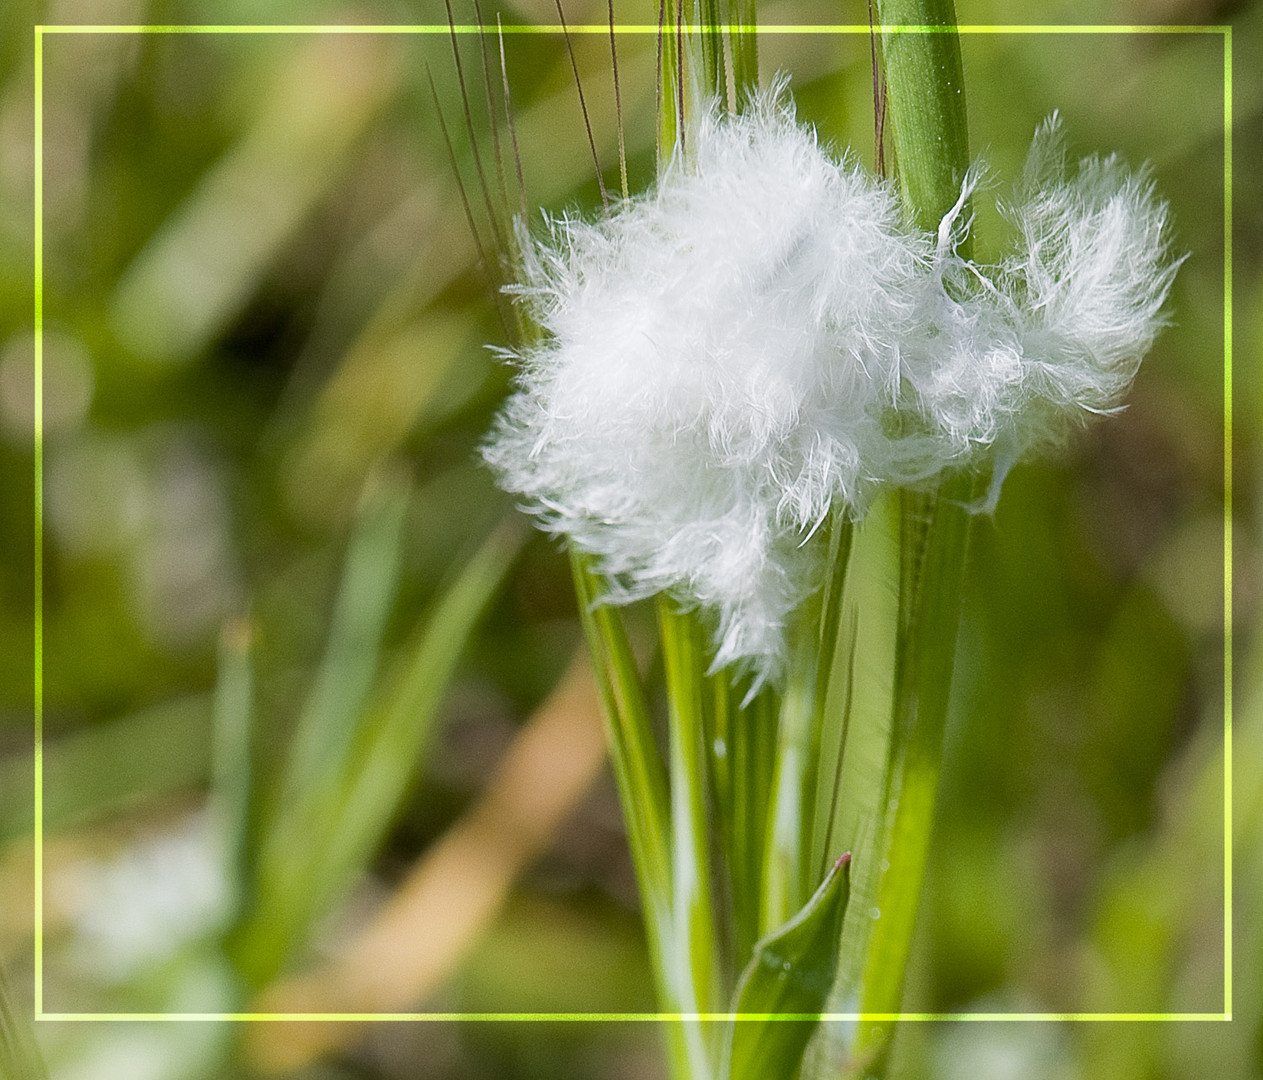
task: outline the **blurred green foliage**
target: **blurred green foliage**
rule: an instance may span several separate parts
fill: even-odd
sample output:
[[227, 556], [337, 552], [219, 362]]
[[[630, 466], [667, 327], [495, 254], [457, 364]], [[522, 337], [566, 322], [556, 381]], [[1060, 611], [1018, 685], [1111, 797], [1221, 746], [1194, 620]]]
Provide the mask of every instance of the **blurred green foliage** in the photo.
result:
[[[132, 852], [133, 886], [156, 896], [180, 862], [136, 860], [146, 841], [183, 833], [211, 792], [226, 702], [250, 700], [251, 806], [239, 807], [246, 830], [293, 813], [278, 852], [315, 873], [352, 806], [369, 821], [329, 883], [285, 886], [281, 905], [310, 900], [270, 968], [317, 956], [455, 820], [482, 786], [496, 755], [558, 678], [580, 638], [566, 560], [543, 538], [488, 561], [487, 537], [512, 513], [475, 453], [510, 377], [484, 343], [502, 343], [510, 309], [488, 289], [500, 273], [473, 246], [426, 79], [431, 71], [476, 222], [486, 221], [446, 36], [56, 35], [43, 38], [43, 633], [47, 871], [45, 1005], [50, 1011], [227, 1008], [250, 1000], [219, 948], [223, 910], [178, 933], [179, 949], [111, 967], [102, 952], [153, 904], [84, 890]], [[1034, 123], [1060, 109], [1074, 149], [1150, 161], [1189, 259], [1176, 281], [1171, 318], [1124, 411], [1094, 427], [1054, 460], [1016, 469], [993, 519], [977, 522], [937, 828], [906, 1005], [924, 1011], [1220, 1012], [1224, 1004], [1223, 59], [1219, 35], [1039, 35], [970, 35], [962, 42], [973, 146], [1004, 180], [1015, 175]], [[1257, 627], [1263, 211], [1263, 5], [1193, 0], [1060, 0], [1033, 13], [1009, 0], [960, 0], [961, 21], [1232, 23], [1234, 30], [1234, 595], [1236, 781], [1233, 1023], [914, 1024], [901, 1031], [896, 1061], [905, 1076], [992, 1078], [1260, 1078], [1263, 1041], [1263, 645]], [[0, 959], [29, 1001], [33, 604], [33, 23], [444, 22], [442, 6], [359, 0], [17, 2], [0, 11], [0, 642]], [[645, 1010], [648, 978], [611, 782], [604, 781], [577, 809], [554, 849], [519, 885], [507, 910], [426, 1009]], [[655, 1076], [661, 1067], [651, 1025], [387, 1025], [301, 1076], [361, 1078]], [[599, 201], [567, 57], [556, 35], [507, 36], [504, 40], [523, 168], [531, 207], [591, 209]], [[249, 1076], [232, 1027], [40, 1024], [52, 1076]], [[872, 89], [867, 36], [764, 34], [762, 72], [788, 71], [803, 118], [871, 162]], [[388, 722], [411, 659], [473, 556], [485, 587], [442, 643], [452, 675], [427, 727]], [[653, 38], [620, 38], [621, 94], [633, 191], [653, 175]], [[607, 184], [618, 174], [608, 42], [597, 33], [574, 43]], [[398, 733], [375, 804], [341, 802], [372, 724]], [[764, 25], [865, 21], [864, 6], [788, 0], [761, 6]], [[477, 41], [461, 39], [477, 144], [499, 200]], [[552, 23], [550, 3], [483, 4], [485, 21]], [[1004, 228], [984, 196], [977, 211], [979, 255], [1002, 248]], [[236, 690], [220, 657], [224, 625], [240, 630]], [[619, 0], [621, 21], [654, 24], [652, 4]], [[605, 5], [572, 3], [571, 24], [603, 22]], [[227, 766], [216, 789], [225, 800], [241, 769]]]

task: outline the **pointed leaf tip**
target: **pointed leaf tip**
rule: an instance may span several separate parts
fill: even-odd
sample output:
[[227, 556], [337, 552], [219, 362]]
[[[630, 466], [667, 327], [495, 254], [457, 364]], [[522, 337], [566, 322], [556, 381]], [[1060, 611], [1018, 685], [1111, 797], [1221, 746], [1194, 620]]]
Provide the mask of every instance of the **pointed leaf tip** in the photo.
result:
[[839, 941], [848, 900], [851, 856], [848, 852], [839, 857], [813, 896], [791, 920], [756, 944], [753, 957], [738, 983], [729, 1033], [723, 1080], [764, 1080], [768, 1077], [795, 1076], [827, 1000], [837, 969]]

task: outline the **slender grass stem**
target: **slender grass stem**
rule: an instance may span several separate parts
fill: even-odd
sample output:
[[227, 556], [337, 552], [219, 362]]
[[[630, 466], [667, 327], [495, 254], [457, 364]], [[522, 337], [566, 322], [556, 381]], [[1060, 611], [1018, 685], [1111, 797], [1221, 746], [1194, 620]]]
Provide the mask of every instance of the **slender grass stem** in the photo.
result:
[[702, 45], [703, 73], [707, 93], [722, 100], [726, 99], [727, 83], [727, 72], [721, 28], [726, 20], [723, 0], [696, 0], [696, 13]]
[[[703, 633], [693, 613], [681, 611], [674, 600], [664, 595], [658, 601], [659, 628], [666, 675], [669, 728], [669, 755], [672, 849], [672, 906], [677, 992], [685, 1013], [709, 1012], [716, 997], [718, 952], [715, 941], [706, 799], [707, 777], [704, 731], [706, 657]], [[685, 1021], [685, 1034], [694, 1080], [709, 1076], [709, 1054], [703, 1029], [697, 1021]]]
[[768, 820], [768, 834], [760, 915], [762, 934], [770, 933], [785, 923], [803, 905], [805, 873], [810, 868], [810, 860], [804, 851], [804, 841], [809, 842], [812, 833], [810, 793], [814, 793], [817, 763], [812, 756], [813, 717], [815, 713], [816, 657], [814, 648], [791, 644], [793, 659], [780, 709], [775, 764]]
[[[487, 114], [493, 148], [493, 159], [495, 163], [500, 195], [503, 203], [504, 217], [506, 224], [511, 221], [512, 216], [502, 148], [499, 131], [499, 118], [492, 86], [492, 67], [487, 42], [488, 34], [485, 28], [479, 35], [479, 45]], [[479, 0], [474, 0], [475, 17], [479, 26], [485, 26]]]
[[[656, 749], [649, 708], [631, 647], [616, 609], [602, 602], [606, 588], [589, 555], [571, 547], [571, 563], [581, 618], [596, 671], [611, 762], [619, 792], [643, 909], [650, 956], [662, 1010], [669, 1012], [695, 1011], [682, 996], [686, 980], [680, 977], [688, 964], [687, 943], [680, 945], [673, 911], [672, 834], [667, 777]], [[666, 1024], [668, 1058], [673, 1080], [705, 1080], [706, 1055], [695, 1025], [681, 1020]]]
[[608, 192], [605, 185], [591, 124], [573, 45], [562, 6], [561, 0], [555, 0], [555, 6], [574, 77], [575, 84], [597, 182], [603, 206], [608, 210], [610, 204]]
[[615, 98], [615, 109], [619, 156], [621, 191], [624, 199], [628, 198], [630, 194], [628, 178], [626, 148], [621, 96], [615, 24], [614, 0], [607, 0], [610, 49], [613, 85]]
[[[968, 135], [959, 37], [953, 32], [928, 32], [913, 30], [906, 32], [886, 32], [881, 41], [886, 83], [885, 101], [893, 138], [899, 187], [905, 207], [918, 225], [933, 232], [957, 199], [969, 164]], [[878, 21], [885, 27], [955, 27], [956, 19], [953, 0], [877, 0]]]
[[[502, 88], [507, 130], [509, 135], [513, 154], [517, 183], [521, 219], [524, 224], [529, 220], [529, 214], [523, 170], [505, 54], [503, 29], [500, 17], [497, 13], [497, 30]], [[513, 251], [518, 251], [515, 244]]]
[[732, 896], [730, 938], [733, 971], [740, 971], [749, 959], [761, 932], [761, 908], [769, 799], [775, 765], [777, 696], [766, 689], [742, 706], [739, 688], [728, 687], [731, 712], [730, 734], [726, 748], [732, 789], [721, 811], [721, 842], [725, 851]]
[[[905, 540], [899, 637], [897, 645], [892, 733], [885, 805], [894, 808], [886, 833], [884, 862], [890, 866], [880, 884], [878, 907], [863, 975], [862, 1011], [876, 1014], [900, 1011], [903, 987], [932, 830], [950, 688], [970, 520], [964, 505], [973, 493], [970, 477], [957, 477], [947, 482], [934, 497], [905, 496]], [[889, 1050], [890, 1025], [860, 1026], [861, 1046], [871, 1037], [870, 1051], [880, 1069]]]
[[450, 39], [454, 63], [458, 81], [467, 134], [475, 168], [494, 241], [495, 251], [507, 250], [505, 239], [497, 223], [497, 212], [491, 196], [486, 173], [479, 150], [472, 114], [455, 27], [455, 23], [450, 0], [445, 0]]
[[[885, 804], [891, 814], [885, 827], [884, 864], [889, 866], [879, 886], [878, 916], [870, 936], [861, 986], [861, 1008], [868, 1013], [899, 1012], [933, 821], [969, 531], [970, 477], [953, 476], [931, 495], [906, 494], [903, 509], [903, 544], [895, 682]], [[922, 228], [933, 230], [956, 201], [968, 167], [968, 141], [959, 40], [953, 32], [886, 32], [882, 41], [889, 111], [900, 191], [910, 217]], [[952, 0], [886, 0], [877, 4], [881, 22], [885, 26], [955, 26]], [[892, 1025], [860, 1024], [852, 1057], [865, 1076], [884, 1076], [890, 1052]]]
[[778, 929], [806, 903], [819, 883], [817, 860], [813, 855], [818, 803], [819, 771], [825, 725], [835, 719], [827, 713], [827, 695], [837, 641], [843, 585], [851, 545], [852, 525], [840, 516], [826, 526], [830, 557], [828, 572], [820, 590], [805, 602], [797, 615], [789, 640], [790, 666], [780, 709], [779, 732], [772, 792], [760, 922], [764, 935]]
[[750, 94], [758, 85], [758, 61], [756, 0], [729, 0], [729, 46], [737, 110], [742, 109]]

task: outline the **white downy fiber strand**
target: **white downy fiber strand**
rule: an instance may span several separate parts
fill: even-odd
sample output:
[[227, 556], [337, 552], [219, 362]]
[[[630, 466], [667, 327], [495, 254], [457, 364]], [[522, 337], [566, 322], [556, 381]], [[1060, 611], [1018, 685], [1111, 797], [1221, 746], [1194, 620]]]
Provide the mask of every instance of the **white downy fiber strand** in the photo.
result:
[[993, 509], [1006, 469], [1020, 457], [1055, 444], [1094, 416], [1117, 410], [1163, 323], [1162, 308], [1181, 259], [1171, 258], [1167, 213], [1145, 172], [1132, 173], [1115, 157], [1083, 159], [1073, 170], [1068, 166], [1060, 122], [1055, 114], [1035, 132], [1018, 203], [1002, 208], [1018, 234], [1016, 250], [999, 268], [979, 268], [939, 246], [936, 259], [945, 288], [931, 287], [923, 325], [932, 335], [905, 348], [905, 362], [926, 413], [956, 453], [969, 454], [969, 448], [993, 448], [992, 485], [985, 507]]
[[716, 666], [752, 671], [758, 681], [777, 678], [784, 666], [786, 620], [819, 582], [819, 546], [804, 542], [837, 503], [858, 519], [879, 487], [928, 483], [949, 467], [972, 466], [991, 450], [996, 477], [1022, 452], [1055, 439], [1084, 415], [1116, 408], [1161, 322], [1160, 310], [1176, 266], [1167, 255], [1165, 212], [1145, 178], [1130, 175], [1114, 159], [1088, 160], [1068, 179], [1055, 121], [1041, 130], [1033, 148], [1025, 200], [1010, 213], [1022, 240], [1017, 253], [1000, 268], [979, 268], [955, 254], [963, 228], [957, 220], [976, 175], [935, 238], [907, 225], [891, 186], [826, 153], [778, 86], [742, 116], [705, 113], [691, 132], [689, 154], [672, 159], [653, 191], [620, 203], [598, 220], [554, 219], [541, 238], [521, 237], [526, 280], [514, 288], [541, 332], [540, 340], [516, 354], [518, 385], [483, 452], [507, 490], [520, 494], [542, 525], [597, 556], [619, 602], [666, 591], [714, 616]]

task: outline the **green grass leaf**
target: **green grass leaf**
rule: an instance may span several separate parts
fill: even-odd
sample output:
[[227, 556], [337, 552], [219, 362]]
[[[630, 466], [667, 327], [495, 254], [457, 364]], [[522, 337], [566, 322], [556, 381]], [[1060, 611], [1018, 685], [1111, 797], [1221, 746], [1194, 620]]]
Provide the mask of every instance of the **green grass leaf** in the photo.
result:
[[671, 889], [668, 823], [669, 816], [666, 773], [654, 739], [650, 711], [630, 643], [616, 610], [604, 601], [605, 587], [589, 556], [572, 548], [571, 559], [580, 614], [595, 666], [606, 722], [611, 760], [625, 809], [631, 848], [649, 915], [661, 918], [669, 910]]
[[336, 774], [325, 766], [312, 774], [321, 778], [321, 788], [309, 792], [302, 817], [289, 815], [266, 837], [260, 856], [256, 901], [234, 942], [233, 954], [247, 979], [260, 986], [280, 971], [296, 946], [303, 942], [314, 921], [337, 901], [373, 856], [420, 765], [434, 731], [442, 699], [468, 638], [513, 561], [525, 529], [516, 518], [507, 520], [487, 538], [444, 593], [398, 659], [377, 682], [357, 716], [344, 750], [339, 752]]
[[797, 915], [778, 930], [762, 939], [740, 980], [734, 1002], [734, 1012], [740, 1015], [730, 1025], [724, 1080], [765, 1080], [770, 1077], [791, 1078], [797, 1074], [808, 1042], [817, 1025], [834, 981], [839, 951], [838, 943], [849, 898], [849, 853], [839, 858], [815, 893]]
[[[718, 988], [719, 972], [712, 897], [707, 801], [708, 781], [704, 741], [706, 702], [712, 698], [706, 694], [707, 640], [694, 612], [681, 610], [673, 599], [661, 594], [658, 601], [659, 630], [665, 670], [668, 707], [672, 866], [672, 907], [674, 939], [671, 952], [681, 1012], [708, 1012]], [[704, 1030], [697, 1023], [688, 1023], [686, 1035], [694, 1062], [703, 1062], [708, 1058]]]
[[852, 542], [853, 527], [839, 513], [823, 529], [831, 557], [826, 578], [817, 594], [808, 598], [794, 616], [789, 631], [789, 669], [779, 708], [778, 741], [770, 800], [761, 923], [764, 934], [783, 923], [810, 898], [824, 872], [814, 855], [822, 754], [827, 725], [841, 726], [845, 720], [828, 709], [828, 696], [842, 604], [842, 594]]
[[337, 594], [325, 651], [314, 683], [296, 727], [288, 761], [282, 812], [305, 818], [309, 801], [325, 798], [329, 788], [344, 771], [355, 728], [378, 667], [386, 621], [390, 613], [398, 582], [403, 518], [410, 495], [410, 486], [394, 476], [380, 480], [367, 491], [354, 525]]
[[[683, 1012], [682, 979], [690, 960], [677, 949], [673, 913], [671, 822], [667, 775], [655, 741], [648, 702], [635, 658], [618, 611], [604, 600], [606, 587], [590, 556], [572, 546], [570, 556], [579, 609], [597, 677], [611, 763], [619, 793], [641, 897], [650, 952], [664, 1011]], [[693, 1063], [699, 1049], [683, 1023], [672, 1023], [666, 1030], [672, 1074], [678, 1080], [689, 1080], [695, 1075]]]

